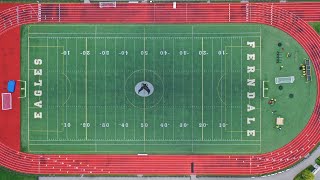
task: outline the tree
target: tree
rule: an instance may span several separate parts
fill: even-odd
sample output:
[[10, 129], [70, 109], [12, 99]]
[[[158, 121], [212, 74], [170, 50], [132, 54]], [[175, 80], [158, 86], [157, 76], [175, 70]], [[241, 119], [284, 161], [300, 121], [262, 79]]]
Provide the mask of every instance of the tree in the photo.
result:
[[314, 180], [315, 179], [314, 174], [310, 171], [306, 169], [301, 172], [301, 177], [305, 180]]

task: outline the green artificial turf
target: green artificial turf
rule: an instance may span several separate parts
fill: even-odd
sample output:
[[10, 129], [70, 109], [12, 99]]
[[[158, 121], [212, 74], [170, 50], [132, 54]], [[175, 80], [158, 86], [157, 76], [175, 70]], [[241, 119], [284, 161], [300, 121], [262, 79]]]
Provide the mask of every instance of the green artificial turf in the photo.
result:
[[[22, 96], [27, 95], [22, 101], [22, 149], [32, 153], [106, 153], [115, 154], [119, 153], [134, 154], [138, 153], [163, 154], [244, 154], [268, 152], [279, 148], [290, 142], [305, 127], [313, 110], [316, 94], [316, 81], [307, 82], [299, 67], [308, 56], [295, 40], [280, 30], [265, 25], [245, 24], [141, 25], [137, 24], [127, 25], [64, 25], [27, 25], [22, 28], [22, 79], [27, 81], [27, 91], [22, 91]], [[140, 86], [143, 80], [153, 84], [154, 92], [148, 97], [139, 97], [135, 91], [135, 86]], [[275, 83], [275, 77], [295, 76], [294, 84], [282, 84], [282, 90]], [[275, 126], [275, 120], [278, 116], [286, 119], [280, 131]], [[255, 79], [254, 86], [247, 86], [248, 79]], [[247, 73], [248, 66], [255, 66], [255, 72]], [[280, 54], [280, 63], [276, 63], [277, 50]], [[255, 54], [255, 60], [247, 60], [250, 54]], [[276, 99], [275, 105], [269, 105], [268, 100]], [[248, 93], [255, 93], [253, 99], [248, 99]], [[256, 107], [253, 111], [248, 111], [248, 105]], [[311, 65], [311, 75], [315, 80], [315, 74]], [[255, 47], [248, 46], [248, 42], [255, 42]]]

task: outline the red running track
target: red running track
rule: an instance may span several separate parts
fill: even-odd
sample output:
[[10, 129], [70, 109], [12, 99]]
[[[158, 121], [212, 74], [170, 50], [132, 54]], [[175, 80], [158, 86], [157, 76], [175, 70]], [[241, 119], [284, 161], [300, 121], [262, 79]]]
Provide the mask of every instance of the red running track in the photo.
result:
[[[287, 3], [283, 4], [275, 3], [256, 3], [252, 4], [238, 3], [221, 3], [217, 4], [199, 3], [177, 4], [177, 9], [172, 9], [172, 3], [152, 4], [119, 4], [115, 8], [106, 8], [100, 9], [97, 4], [23, 4], [0, 12], [0, 34], [23, 24], [36, 23], [160, 23], [214, 23], [218, 22], [229, 23], [258, 23], [273, 26], [286, 32], [298, 41], [306, 51], [313, 62], [318, 82], [320, 78], [320, 38], [314, 30], [305, 21], [320, 21], [319, 15], [320, 3]], [[297, 137], [285, 146], [272, 152], [252, 155], [151, 155], [147, 156], [127, 155], [40, 155], [24, 153], [9, 147], [5, 143], [0, 143], [0, 165], [19, 172], [37, 174], [163, 174], [232, 175], [260, 175], [282, 170], [288, 168], [304, 158], [307, 154], [319, 144], [320, 138], [320, 103], [319, 98], [320, 87], [318, 83], [318, 95], [314, 111], [307, 125]], [[194, 173], [191, 173], [190, 163], [194, 162]]]

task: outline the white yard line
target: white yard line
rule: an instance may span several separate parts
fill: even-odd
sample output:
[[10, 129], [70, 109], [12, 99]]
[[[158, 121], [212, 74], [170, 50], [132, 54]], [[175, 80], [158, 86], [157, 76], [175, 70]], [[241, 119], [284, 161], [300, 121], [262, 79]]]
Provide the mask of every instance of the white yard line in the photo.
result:
[[240, 95], [241, 101], [240, 105], [241, 107], [241, 116], [240, 114], [241, 121], [240, 119], [241, 125], [240, 123], [241, 131], [241, 142], [243, 138], [243, 131], [242, 133], [243, 129], [243, 74], [242, 70], [243, 72], [242, 66], [243, 68], [243, 51], [242, 46], [243, 40], [241, 36], [241, 48], [240, 63], [241, 63], [240, 68], [241, 75], [240, 73], [240, 75], [241, 79], [240, 77], [241, 91]]
[[[30, 139], [30, 98], [28, 95], [28, 152], [30, 149], [29, 145]], [[29, 30], [30, 27], [28, 27], [28, 69], [30, 69], [30, 43], [29, 32], [30, 28]], [[30, 73], [28, 70], [28, 81], [30, 84]], [[30, 89], [27, 91], [30, 92]], [[30, 86], [29, 84], [28, 89]]]
[[[222, 67], [223, 57], [222, 59], [223, 55], [222, 42], [223, 38], [219, 39], [221, 40], [220, 43], [220, 49], [221, 53], [220, 58], [221, 62], [220, 64], [220, 68], [221, 74], [220, 72], [221, 79], [223, 75], [222, 74]], [[220, 101], [221, 111], [221, 117], [220, 122], [221, 128], [220, 126], [221, 133], [221, 138], [220, 136], [221, 140], [223, 137], [222, 128], [223, 130], [222, 126], [223, 120], [222, 122], [223, 116], [223, 112], [222, 101]], [[220, 84], [220, 90], [221, 100], [222, 98], [222, 84]], [[222, 83], [222, 80], [221, 81]]]
[[[106, 99], [107, 97], [107, 77], [106, 72], [105, 75], [105, 84], [104, 82], [105, 86], [105, 97]], [[105, 98], [105, 106], [106, 106], [105, 109], [105, 115], [104, 120], [106, 126], [107, 120], [106, 122], [107, 114], [107, 102]], [[104, 66], [105, 66], [104, 69], [105, 67], [105, 72], [107, 71], [107, 63], [106, 54], [104, 58], [105, 61]], [[106, 47], [106, 37], [104, 40], [104, 50], [105, 52], [107, 48]], [[106, 134], [107, 128], [104, 128], [105, 132], [105, 139], [107, 138]]]
[[[191, 42], [192, 46], [192, 62], [191, 60], [192, 64], [192, 78], [191, 83], [192, 81], [191, 85], [192, 83], [192, 106], [194, 105], [194, 86], [193, 88], [194, 84], [194, 72], [193, 74], [194, 68], [193, 64], [194, 56], [193, 58], [194, 54], [194, 51], [193, 53], [194, 49], [193, 50], [194, 46], [194, 26], [192, 26], [192, 44]], [[191, 122], [192, 131], [192, 152], [194, 152], [194, 143], [193, 145], [194, 136], [194, 111], [192, 107], [192, 124]]]
[[[68, 113], [67, 107], [68, 107], [67, 101], [66, 99], [65, 106], [65, 119], [64, 123], [67, 123], [68, 121], [67, 117]], [[65, 61], [65, 65], [66, 67], [65, 72], [65, 76], [68, 77], [67, 74], [68, 68], [67, 70], [67, 66], [68, 58], [67, 60], [68, 55], [66, 53], [65, 58], [63, 58]], [[68, 88], [67, 85], [68, 82], [66, 78], [65, 79], [65, 88], [66, 90], [65, 93], [67, 99]], [[66, 137], [68, 140], [68, 129], [67, 127], [65, 128], [66, 132]], [[65, 51], [67, 52], [68, 50], [67, 45], [67, 41], [69, 40], [65, 39], [66, 41], [66, 47]]]
[[57, 93], [56, 97], [57, 95], [57, 108], [56, 113], [57, 117], [56, 122], [57, 131], [56, 133], [56, 137], [58, 140], [58, 135], [59, 129], [58, 125], [59, 117], [59, 107], [58, 109], [59, 103], [59, 92], [58, 94], [59, 90], [59, 72], [58, 74], [59, 68], [59, 64], [58, 51], [59, 47], [58, 49], [58, 38], [56, 42], [57, 44], [56, 43], [57, 47], [57, 51], [56, 53], [57, 59], [57, 90], [56, 95]]
[[[77, 107], [78, 101], [78, 73], [76, 73], [76, 88], [75, 86], [76, 92], [75, 92], [76, 94], [76, 105]], [[76, 107], [76, 115], [75, 113], [76, 127], [75, 125], [76, 129], [76, 137], [78, 140], [78, 133], [77, 131], [78, 127], [77, 129], [78, 125], [78, 108]], [[76, 69], [78, 69], [78, 57], [77, 52], [78, 54], [77, 47], [77, 38], [76, 41], [75, 47], [76, 47], [75, 53]]]
[[202, 91], [202, 106], [201, 110], [202, 114], [201, 112], [202, 127], [201, 130], [202, 128], [202, 139], [203, 141], [203, 136], [204, 132], [203, 131], [204, 131], [203, 122], [204, 106], [204, 89], [203, 91], [204, 87], [204, 66], [203, 62], [204, 64], [203, 60], [204, 62], [203, 55], [203, 39], [202, 37], [201, 44], [202, 48], [201, 63], [201, 69], [202, 67], [201, 74], [202, 72], [201, 77], [201, 82], [202, 86], [201, 84], [202, 88], [201, 87]]
[[261, 46], [262, 48], [261, 33], [261, 25], [260, 27], [260, 43], [259, 41], [260, 45], [259, 43], [260, 49], [260, 109], [259, 107], [260, 113], [260, 153], [261, 151], [261, 146], [262, 146], [261, 142], [262, 138], [261, 140], [262, 136], [262, 122], [261, 124], [262, 118], [262, 111], [261, 113], [262, 107], [261, 109], [262, 103], [261, 88], [262, 71], [262, 51]]
[[[133, 54], [134, 52], [133, 57], [134, 69], [136, 69], [136, 59], [135, 55], [136, 57], [135, 50], [136, 52], [135, 43], [136, 43], [134, 39], [133, 41], [133, 48], [134, 46]], [[135, 127], [136, 129], [135, 123], [136, 125], [136, 108], [133, 109], [134, 113], [134, 119], [133, 117], [134, 124], [134, 139], [136, 139], [136, 133], [135, 131], [136, 131]], [[133, 74], [134, 78], [134, 83], [135, 81], [135, 73]], [[134, 97], [134, 105], [136, 101], [136, 100]]]
[[117, 80], [116, 82], [117, 64], [117, 46], [116, 48], [117, 44], [117, 39], [113, 39], [116, 41], [114, 42], [115, 48], [115, 58], [114, 77], [115, 85], [114, 90], [115, 88], [114, 94], [115, 92], [114, 99], [115, 104], [114, 107], [115, 108], [114, 115], [115, 115], [114, 118], [115, 134], [114, 139], [117, 139], [116, 133], [117, 127], [117, 103], [116, 96], [117, 98], [116, 88], [116, 84]]
[[173, 59], [172, 57], [173, 61], [172, 65], [173, 69], [172, 75], [173, 77], [173, 91], [172, 89], [173, 93], [173, 113], [172, 111], [173, 115], [172, 113], [173, 117], [172, 116], [173, 121], [172, 123], [173, 129], [172, 127], [173, 131], [173, 135], [172, 138], [175, 139], [174, 125], [175, 117], [175, 96], [174, 89], [175, 83], [174, 68], [175, 70], [174, 62], [175, 64], [174, 60], [175, 62], [174, 55], [175, 55], [174, 53], [175, 47], [174, 49], [175, 44], [174, 42], [175, 42], [173, 38], [173, 56], [172, 55]]
[[[230, 53], [231, 58], [230, 60], [231, 62], [230, 67], [231, 71], [230, 76], [231, 74], [231, 90], [230, 88], [231, 92], [231, 101], [230, 106], [232, 107], [233, 103], [232, 102], [233, 98], [232, 97], [232, 90], [233, 92], [232, 87], [232, 82], [233, 84], [232, 77], [233, 79], [232, 74], [233, 74], [232, 71], [232, 63], [233, 65], [232, 58], [233, 58], [232, 53], [233, 53], [232, 50], [232, 37], [231, 39], [231, 49], [230, 47], [231, 51], [230, 49], [231, 55]], [[232, 112], [232, 108], [229, 108], [231, 109], [230, 117], [231, 117], [230, 119], [231, 123], [230, 121], [231, 125], [230, 124], [231, 128], [230, 126], [231, 131], [231, 140], [233, 137], [233, 127], [232, 129], [233, 124], [232, 117], [233, 117]]]
[[88, 90], [87, 89], [87, 73], [88, 69], [87, 64], [87, 55], [88, 57], [87, 48], [87, 37], [85, 40], [85, 49], [86, 53], [85, 58], [85, 124], [86, 122], [85, 127], [86, 132], [85, 130], [86, 141], [88, 139], [87, 136], [87, 128], [88, 124], [87, 121], [88, 119], [87, 120], [88, 115], [87, 117], [88, 112], [86, 111], [88, 111], [87, 107], [87, 103], [88, 99], [87, 94]]
[[[146, 120], [145, 122], [146, 114], [146, 108], [145, 110], [146, 105], [145, 96], [144, 99], [144, 153], [145, 151], [145, 145], [146, 133], [145, 124]], [[146, 73], [145, 75], [146, 68], [146, 64], [145, 49], [145, 39], [146, 41], [145, 34], [145, 26], [144, 28], [144, 82], [146, 79], [145, 80], [146, 76]]]
[[47, 58], [46, 60], [47, 70], [46, 74], [47, 72], [46, 76], [47, 74], [47, 93], [46, 91], [47, 95], [46, 97], [47, 99], [47, 103], [46, 101], [47, 109], [47, 141], [49, 138], [49, 118], [48, 103], [49, 105], [48, 101], [49, 87], [48, 89], [49, 85], [49, 76], [48, 78], [49, 74], [48, 72], [49, 68], [48, 66], [49, 62], [48, 49], [48, 37], [47, 39]]
[[[124, 125], [126, 121], [126, 106], [125, 101], [126, 103], [125, 88], [125, 84], [126, 80], [125, 71], [123, 73], [123, 79], [124, 83], [123, 84], [124, 88], [123, 86], [124, 100], [124, 105], [123, 120]], [[124, 71], [126, 68], [126, 63], [125, 65], [126, 60], [126, 56], [124, 56]], [[124, 52], [126, 49], [126, 39], [124, 39]], [[124, 128], [124, 140], [126, 136], [126, 128]]]
[[214, 93], [213, 95], [214, 89], [214, 68], [213, 64], [214, 60], [213, 53], [214, 55], [213, 48], [213, 38], [211, 41], [211, 51], [212, 57], [211, 61], [212, 69], [212, 78], [211, 82], [212, 80], [211, 84], [212, 82], [212, 88], [211, 86], [212, 90], [211, 89], [212, 93], [212, 102], [211, 100], [212, 108], [212, 134], [211, 139], [214, 139], [213, 135], [214, 127], [213, 129], [214, 125]]
[[[153, 139], [156, 139], [156, 120], [155, 116], [156, 118], [156, 113], [153, 112], [153, 130], [154, 134], [153, 135]], [[154, 70], [156, 69], [155, 64], [156, 64], [155, 61], [156, 58], [155, 57], [156, 52], [155, 51], [155, 42], [153, 39], [153, 49], [152, 47], [153, 51], [153, 70]], [[155, 76], [153, 73], [153, 82], [155, 82]], [[153, 102], [155, 98], [153, 95]]]
[[[96, 43], [97, 38], [96, 37], [94, 43], [95, 50], [94, 55], [95, 53], [95, 60], [94, 58], [95, 66], [95, 117], [94, 115], [95, 119], [95, 126], [94, 124], [95, 130], [95, 139], [97, 139], [97, 110], [96, 106], [97, 100], [97, 73], [96, 75], [97, 69], [97, 62], [96, 64], [97, 59], [96, 56], [97, 52], [96, 48], [97, 44], [96, 45], [97, 41]], [[97, 30], [97, 26], [95, 24], [95, 38], [96, 36]], [[97, 151], [97, 144], [95, 141], [95, 151]]]
[[[164, 98], [162, 101], [162, 123], [164, 123], [164, 116], [165, 118], [164, 113]], [[163, 64], [161, 65], [163, 65], [162, 70], [162, 78], [164, 82], [164, 71], [165, 73], [164, 68], [164, 55], [162, 59]], [[162, 49], [164, 49], [164, 40], [163, 38]], [[163, 130], [163, 135], [162, 139], [164, 140], [164, 127], [163, 129], [162, 132]]]

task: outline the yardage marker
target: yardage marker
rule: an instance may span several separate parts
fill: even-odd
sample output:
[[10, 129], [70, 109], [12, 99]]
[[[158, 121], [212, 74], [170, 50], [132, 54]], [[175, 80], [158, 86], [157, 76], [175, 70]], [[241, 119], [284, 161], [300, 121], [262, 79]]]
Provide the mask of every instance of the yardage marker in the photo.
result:
[[87, 69], [88, 71], [87, 62], [87, 54], [88, 56], [87, 49], [87, 37], [85, 40], [85, 47], [86, 51], [85, 60], [85, 124], [86, 122], [85, 128], [86, 126], [85, 131], [86, 129], [85, 133], [86, 131], [86, 140], [87, 140], [87, 123], [88, 125], [87, 120]]
[[241, 130], [241, 142], [243, 138], [243, 134], [242, 136], [243, 132], [242, 133], [243, 128], [243, 88], [242, 90], [243, 84], [243, 71], [242, 73], [243, 61], [242, 63], [243, 59], [243, 52], [242, 45], [243, 41], [242, 36], [240, 40], [241, 42], [241, 51], [240, 60], [241, 66], [240, 64], [241, 71], [240, 69], [241, 75], [240, 73], [241, 78], [239, 79], [241, 79], [240, 84], [241, 82], [241, 92], [240, 94], [241, 102], [240, 104], [241, 108], [240, 112], [241, 110], [241, 116], [240, 114], [241, 119], [240, 122], [242, 123], [240, 124]]
[[46, 71], [47, 75], [47, 103], [46, 101], [47, 109], [47, 141], [49, 138], [48, 139], [49, 133], [49, 124], [48, 126], [49, 122], [49, 116], [48, 113], [49, 115], [48, 107], [48, 103], [49, 105], [48, 101], [49, 87], [48, 89], [49, 84], [48, 77], [49, 76], [48, 69], [49, 68], [48, 65], [49, 60], [48, 56], [49, 58], [48, 53], [48, 37], [47, 40], [47, 60], [46, 58], [47, 66], [47, 73]]
[[202, 83], [202, 111], [201, 109], [202, 113], [202, 118], [201, 116], [202, 122], [202, 141], [203, 139], [203, 132], [204, 134], [203, 129], [204, 131], [203, 127], [204, 129], [203, 125], [203, 121], [204, 105], [204, 98], [203, 100], [204, 96], [204, 89], [203, 91], [204, 87], [204, 81], [203, 83], [204, 79], [204, 74], [203, 70], [204, 72], [204, 68], [203, 65], [204, 67], [203, 60], [203, 37], [201, 43], [202, 48], [202, 52], [201, 59], [202, 57], [201, 63], [202, 63], [201, 67], [202, 65], [202, 71], [201, 69], [202, 75], [201, 74], [202, 78], [201, 76], [202, 81], [201, 79]]

